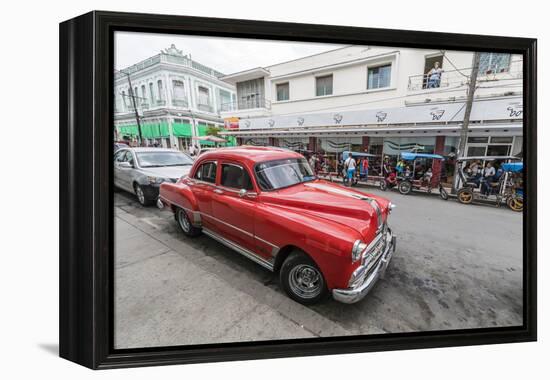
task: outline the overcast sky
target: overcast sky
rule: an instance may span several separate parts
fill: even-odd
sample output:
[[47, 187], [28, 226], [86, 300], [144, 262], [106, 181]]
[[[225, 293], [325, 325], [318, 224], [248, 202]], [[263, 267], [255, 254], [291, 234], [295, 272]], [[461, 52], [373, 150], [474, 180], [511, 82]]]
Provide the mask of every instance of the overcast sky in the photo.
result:
[[228, 74], [256, 67], [263, 67], [306, 56], [338, 48], [343, 45], [320, 43], [285, 42], [261, 40], [209, 37], [185, 36], [159, 34], [124, 32], [116, 32], [115, 37], [115, 69], [122, 69], [157, 54], [164, 48], [168, 48], [173, 44], [186, 55], [191, 54], [192, 59], [219, 71]]

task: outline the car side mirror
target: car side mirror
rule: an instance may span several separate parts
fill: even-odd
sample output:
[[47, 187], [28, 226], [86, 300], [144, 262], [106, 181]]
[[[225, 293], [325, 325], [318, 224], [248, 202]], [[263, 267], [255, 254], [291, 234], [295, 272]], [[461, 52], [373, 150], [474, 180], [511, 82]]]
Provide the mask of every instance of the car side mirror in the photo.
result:
[[129, 168], [127, 169], [134, 167], [128, 162], [120, 162], [119, 165], [120, 168]]
[[239, 192], [239, 196], [242, 198], [246, 196], [247, 194], [247, 190], [245, 189], [241, 189]]

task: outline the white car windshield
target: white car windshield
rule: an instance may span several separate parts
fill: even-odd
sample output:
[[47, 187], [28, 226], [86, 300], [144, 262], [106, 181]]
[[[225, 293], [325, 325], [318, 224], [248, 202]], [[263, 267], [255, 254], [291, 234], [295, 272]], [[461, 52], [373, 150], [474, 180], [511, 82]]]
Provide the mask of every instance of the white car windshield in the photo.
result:
[[298, 159], [288, 159], [272, 161], [257, 164], [255, 170], [258, 183], [262, 190], [275, 190], [295, 185], [296, 184], [310, 181], [316, 178], [312, 170], [307, 162], [303, 157]]
[[178, 152], [140, 152], [136, 154], [139, 164], [139, 166], [144, 168], [151, 167], [179, 166], [193, 165], [193, 161], [189, 157], [182, 153]]

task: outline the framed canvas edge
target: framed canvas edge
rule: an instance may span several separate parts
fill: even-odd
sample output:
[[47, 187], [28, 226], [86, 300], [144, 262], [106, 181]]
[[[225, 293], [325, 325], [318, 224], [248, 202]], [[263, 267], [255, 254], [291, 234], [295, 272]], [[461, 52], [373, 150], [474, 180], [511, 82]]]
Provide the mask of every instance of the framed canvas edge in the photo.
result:
[[[60, 356], [93, 369], [255, 359], [408, 349], [535, 341], [536, 337], [536, 60], [536, 39], [377, 29], [365, 28], [179, 16], [94, 11], [60, 24], [60, 306]], [[158, 33], [181, 33], [220, 36], [342, 43], [367, 43], [390, 46], [429, 48], [445, 46], [454, 50], [503, 50], [524, 54], [524, 147], [526, 166], [526, 207], [524, 213], [524, 325], [513, 328], [482, 329], [365, 336], [356, 339], [332, 338], [315, 341], [277, 341], [238, 345], [229, 344], [132, 350], [113, 350], [112, 339], [112, 269], [113, 211], [111, 181], [112, 135], [110, 128], [112, 109], [112, 37], [115, 30], [131, 30]]]

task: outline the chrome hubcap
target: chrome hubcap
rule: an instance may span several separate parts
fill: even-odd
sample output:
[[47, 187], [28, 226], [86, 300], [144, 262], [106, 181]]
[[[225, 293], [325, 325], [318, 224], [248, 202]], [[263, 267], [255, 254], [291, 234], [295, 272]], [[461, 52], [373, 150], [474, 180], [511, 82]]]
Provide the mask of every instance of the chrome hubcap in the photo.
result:
[[190, 224], [187, 216], [185, 212], [186, 211], [180, 210], [178, 212], [178, 222], [180, 226], [184, 232], [189, 232], [190, 226]]
[[317, 296], [321, 293], [323, 285], [323, 280], [321, 275], [315, 267], [305, 264], [301, 264], [291, 268], [289, 275], [289, 285], [291, 290], [297, 295], [303, 298], [313, 298]]

